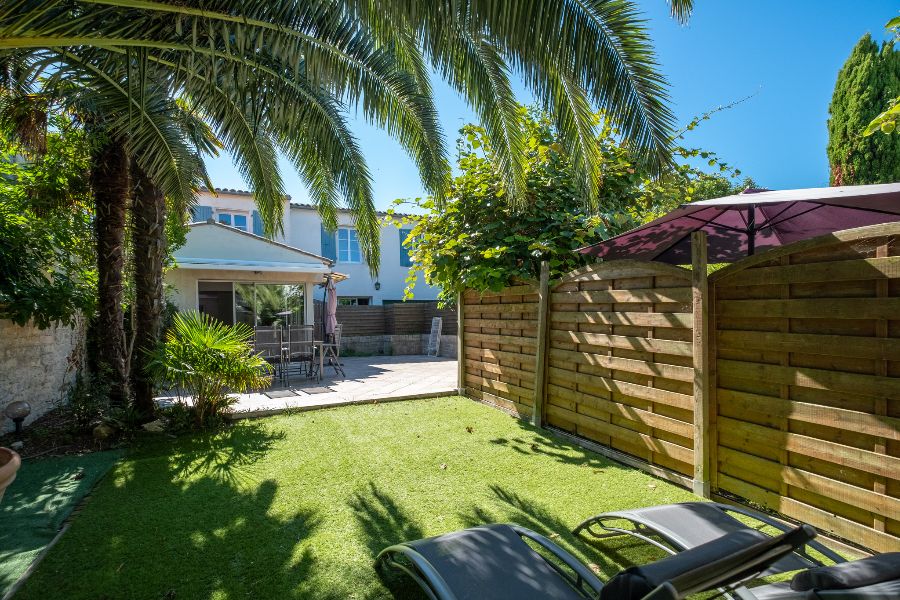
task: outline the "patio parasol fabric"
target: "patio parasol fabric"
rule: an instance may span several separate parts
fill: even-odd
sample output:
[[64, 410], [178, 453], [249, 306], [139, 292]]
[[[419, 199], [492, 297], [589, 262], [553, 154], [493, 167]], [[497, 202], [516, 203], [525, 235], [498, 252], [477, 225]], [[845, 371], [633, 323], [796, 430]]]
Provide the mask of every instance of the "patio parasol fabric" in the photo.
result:
[[333, 335], [337, 324], [336, 315], [337, 302], [336, 289], [333, 279], [334, 278], [328, 277], [325, 290], [327, 294], [326, 299], [325, 328], [326, 335]]
[[690, 236], [693, 231], [705, 231], [708, 236], [708, 259], [710, 263], [734, 262], [759, 251], [842, 230], [900, 220], [900, 183], [800, 189], [774, 191], [749, 189], [740, 194], [682, 205], [668, 214], [642, 226], [578, 251], [607, 260], [622, 259], [653, 260], [673, 264], [687, 264], [691, 262]]

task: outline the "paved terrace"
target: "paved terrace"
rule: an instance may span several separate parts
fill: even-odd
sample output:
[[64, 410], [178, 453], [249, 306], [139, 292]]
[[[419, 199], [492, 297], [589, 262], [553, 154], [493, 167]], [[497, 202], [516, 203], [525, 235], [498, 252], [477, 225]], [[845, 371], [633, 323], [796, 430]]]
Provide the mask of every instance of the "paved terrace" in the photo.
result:
[[[457, 361], [452, 359], [413, 355], [407, 356], [341, 357], [346, 378], [342, 378], [332, 367], [326, 365], [321, 383], [298, 376], [292, 376], [289, 387], [276, 380], [271, 389], [255, 393], [243, 394], [235, 407], [235, 418], [254, 417], [275, 414], [289, 410], [309, 410], [341, 405], [379, 401], [391, 401], [423, 397], [452, 395], [457, 393]], [[288, 392], [294, 394], [275, 398], [269, 396]]]

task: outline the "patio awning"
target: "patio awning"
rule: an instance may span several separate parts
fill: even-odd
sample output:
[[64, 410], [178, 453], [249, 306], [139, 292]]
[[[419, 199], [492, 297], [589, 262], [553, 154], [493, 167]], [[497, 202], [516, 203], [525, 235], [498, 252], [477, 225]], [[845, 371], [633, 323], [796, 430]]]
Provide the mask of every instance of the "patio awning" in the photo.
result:
[[320, 272], [324, 274], [330, 273], [330, 269], [324, 265], [312, 265], [288, 262], [244, 260], [205, 258], [196, 258], [192, 257], [178, 259], [178, 267], [189, 269], [207, 269], [224, 268], [232, 270], [283, 271], [309, 273]]
[[691, 263], [690, 236], [693, 231], [705, 231], [708, 236], [708, 256], [710, 262], [734, 262], [763, 249], [779, 246], [841, 230], [900, 220], [900, 183], [887, 184], [782, 190], [746, 190], [740, 194], [682, 205], [668, 214], [647, 224], [594, 245], [583, 248], [578, 251], [607, 260], [626, 258], [649, 261], [653, 260], [673, 264]]
[[237, 271], [302, 274], [321, 276], [322, 280], [329, 276], [338, 281], [346, 279], [346, 275], [333, 272], [333, 262], [329, 259], [297, 248], [212, 221], [190, 224], [185, 244], [173, 253], [179, 269]]

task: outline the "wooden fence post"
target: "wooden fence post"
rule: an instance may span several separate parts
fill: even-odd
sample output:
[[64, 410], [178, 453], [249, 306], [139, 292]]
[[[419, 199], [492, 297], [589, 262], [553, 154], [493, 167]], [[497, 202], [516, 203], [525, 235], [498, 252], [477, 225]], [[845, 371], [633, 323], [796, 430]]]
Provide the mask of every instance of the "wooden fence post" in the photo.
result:
[[538, 427], [542, 427], [543, 421], [543, 409], [546, 386], [547, 360], [547, 345], [548, 339], [550, 294], [549, 289], [549, 262], [545, 260], [541, 264], [539, 288], [538, 325], [536, 343], [536, 358], [533, 403], [532, 424]]
[[694, 463], [693, 492], [705, 498], [710, 498], [710, 425], [709, 421], [710, 383], [708, 341], [711, 334], [709, 330], [709, 298], [707, 264], [707, 234], [701, 230], [691, 234], [692, 264], [693, 343], [694, 393], [693, 433]]
[[466, 396], [466, 375], [465, 352], [465, 342], [464, 344], [465, 332], [464, 301], [464, 292], [457, 293], [457, 358], [458, 366], [457, 389], [458, 394], [462, 396]]

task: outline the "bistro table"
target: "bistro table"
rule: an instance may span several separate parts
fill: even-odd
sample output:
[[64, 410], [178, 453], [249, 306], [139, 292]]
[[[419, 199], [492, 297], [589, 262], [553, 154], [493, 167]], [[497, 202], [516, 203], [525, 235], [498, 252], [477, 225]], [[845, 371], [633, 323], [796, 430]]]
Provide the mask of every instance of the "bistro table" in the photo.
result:
[[336, 373], [340, 373], [341, 377], [346, 377], [337, 355], [337, 344], [320, 340], [313, 340], [314, 357], [318, 351], [319, 361], [319, 367], [317, 375], [317, 381], [321, 381], [325, 365], [325, 358], [327, 353], [329, 359], [330, 365], [334, 367]]

